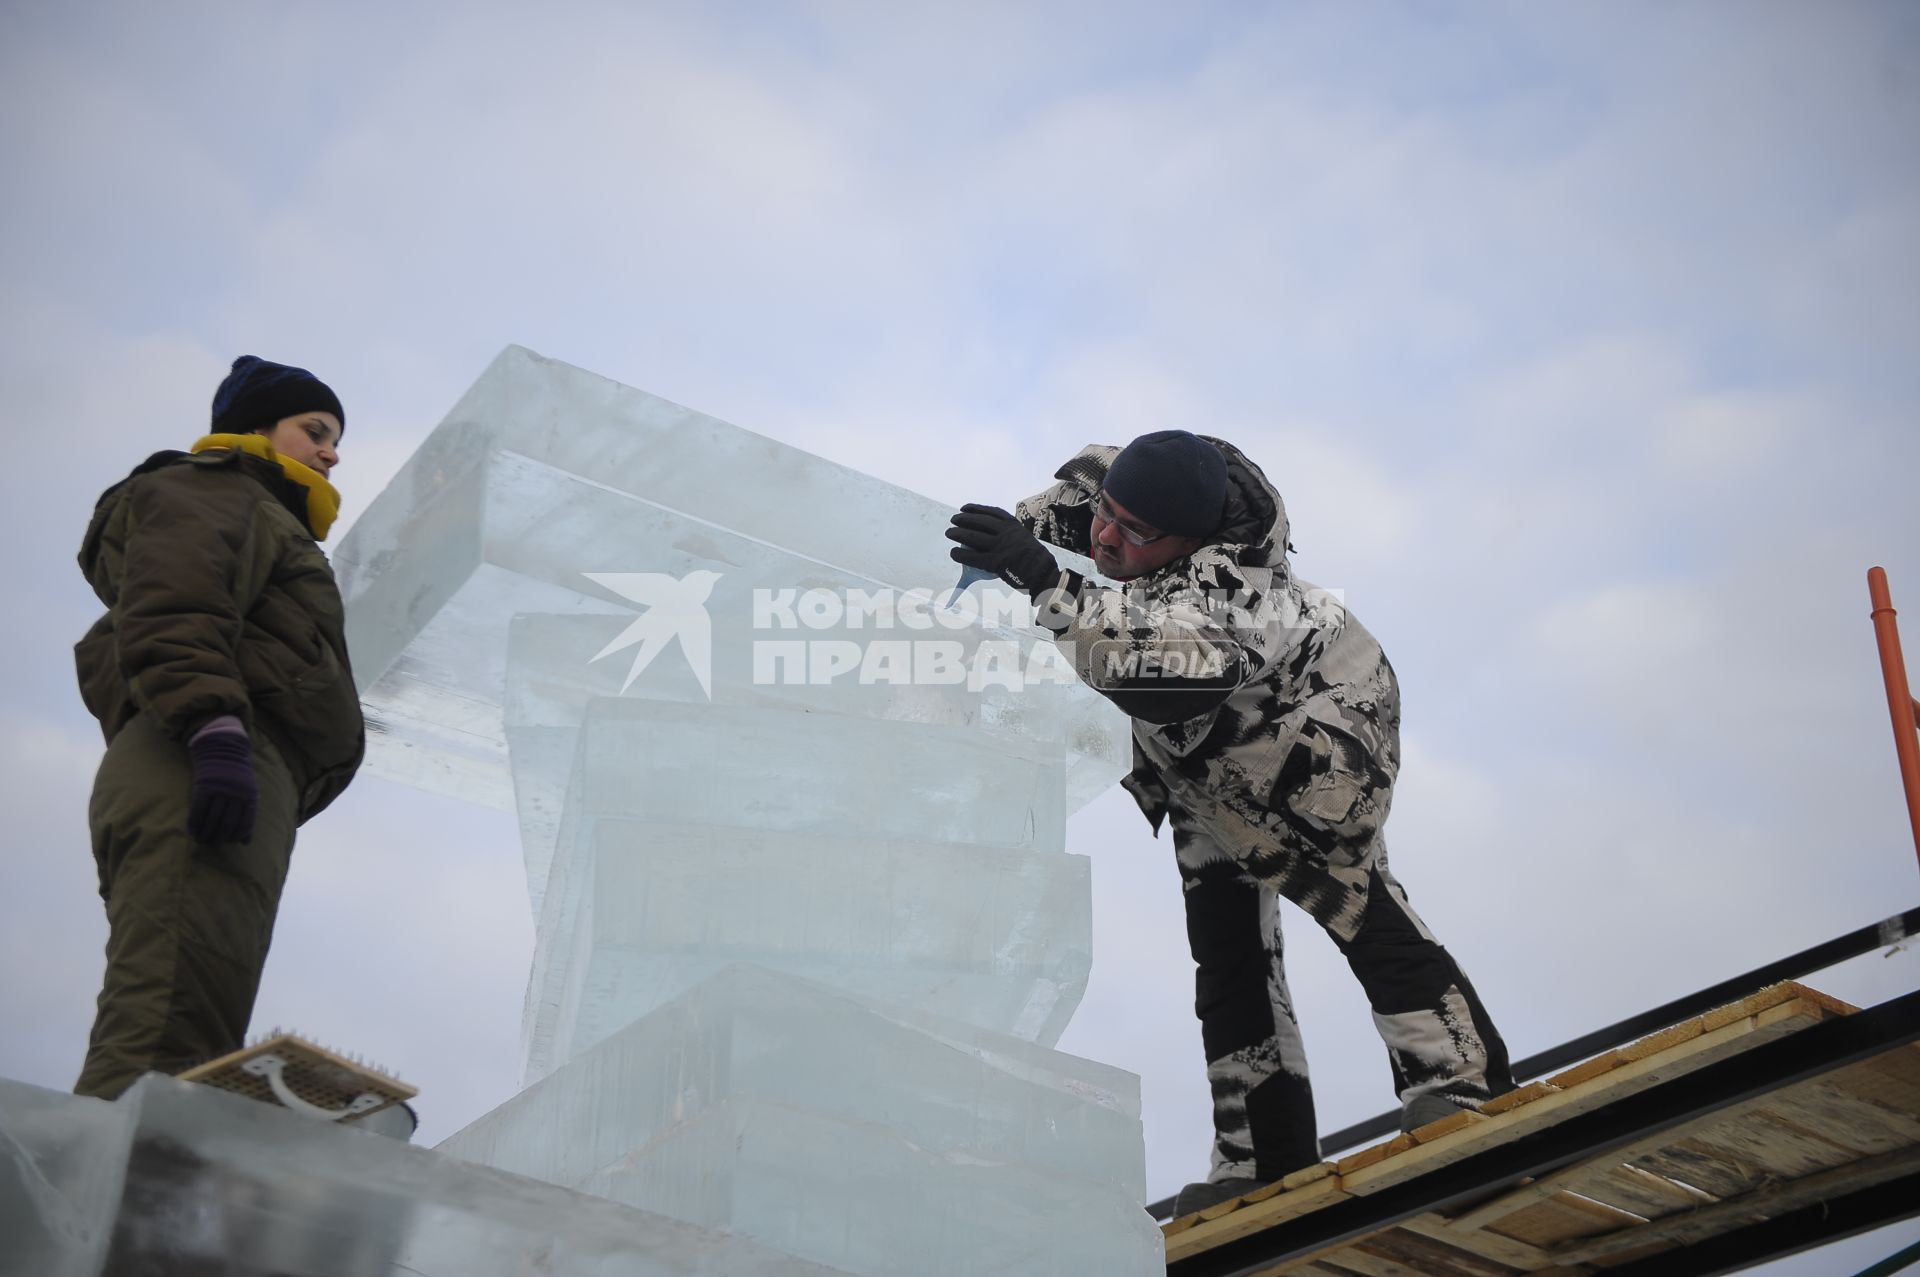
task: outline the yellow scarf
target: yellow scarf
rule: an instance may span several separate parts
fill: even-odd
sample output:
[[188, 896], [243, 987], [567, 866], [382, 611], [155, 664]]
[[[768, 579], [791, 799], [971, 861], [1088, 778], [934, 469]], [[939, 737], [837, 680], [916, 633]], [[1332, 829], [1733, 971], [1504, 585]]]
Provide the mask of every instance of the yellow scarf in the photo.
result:
[[340, 495], [323, 474], [296, 460], [279, 454], [261, 433], [237, 434], [216, 433], [204, 436], [190, 446], [193, 453], [218, 449], [238, 449], [278, 464], [288, 476], [306, 489], [308, 521], [318, 541], [325, 539], [340, 508]]

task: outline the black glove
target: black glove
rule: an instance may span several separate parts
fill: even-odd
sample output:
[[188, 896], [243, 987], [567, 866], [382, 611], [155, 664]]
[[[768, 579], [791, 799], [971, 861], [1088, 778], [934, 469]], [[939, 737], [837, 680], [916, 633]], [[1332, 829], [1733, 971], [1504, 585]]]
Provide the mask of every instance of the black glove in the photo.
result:
[[996, 507], [968, 503], [953, 518], [945, 536], [959, 544], [949, 554], [957, 563], [990, 571], [1010, 584], [1034, 597], [1057, 584], [1062, 573], [1044, 545], [1014, 516]]
[[189, 742], [188, 749], [191, 771], [191, 782], [188, 833], [197, 843], [212, 844], [250, 840], [257, 813], [258, 796], [257, 781], [251, 761], [251, 745], [244, 728], [237, 727], [201, 730]]

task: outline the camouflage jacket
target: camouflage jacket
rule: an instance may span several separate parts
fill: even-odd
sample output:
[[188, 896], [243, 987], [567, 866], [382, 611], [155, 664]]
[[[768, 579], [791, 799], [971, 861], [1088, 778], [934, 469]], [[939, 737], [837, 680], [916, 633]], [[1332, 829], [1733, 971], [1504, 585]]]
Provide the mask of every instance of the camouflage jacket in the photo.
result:
[[[1274, 885], [1336, 934], [1350, 937], [1364, 910], [1369, 876], [1399, 763], [1397, 683], [1380, 646], [1335, 596], [1294, 576], [1288, 561], [1288, 523], [1282, 499], [1261, 471], [1232, 445], [1211, 438], [1227, 458], [1229, 492], [1221, 530], [1195, 553], [1118, 588], [1066, 572], [1058, 589], [1040, 598], [1040, 616], [1084, 680], [1133, 716], [1134, 769], [1124, 783], [1155, 828], [1178, 807], [1249, 871]], [[1081, 554], [1089, 553], [1093, 504], [1118, 448], [1094, 445], [1061, 466], [1054, 486], [1019, 503], [1015, 515], [1042, 540]]]

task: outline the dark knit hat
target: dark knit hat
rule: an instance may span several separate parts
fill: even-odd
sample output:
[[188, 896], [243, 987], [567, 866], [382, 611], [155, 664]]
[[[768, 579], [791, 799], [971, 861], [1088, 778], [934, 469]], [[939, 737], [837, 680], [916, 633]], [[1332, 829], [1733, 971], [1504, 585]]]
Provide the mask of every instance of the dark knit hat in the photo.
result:
[[330, 388], [304, 369], [271, 362], [246, 354], [235, 360], [230, 373], [221, 383], [212, 401], [211, 424], [213, 433], [249, 433], [303, 412], [324, 411], [332, 413], [340, 422], [344, 434], [345, 414], [338, 398]]
[[1218, 447], [1185, 430], [1164, 430], [1140, 436], [1122, 450], [1111, 465], [1104, 482], [1104, 490], [1138, 520], [1168, 534], [1203, 537], [1217, 530], [1223, 515], [1227, 484], [1226, 462]]

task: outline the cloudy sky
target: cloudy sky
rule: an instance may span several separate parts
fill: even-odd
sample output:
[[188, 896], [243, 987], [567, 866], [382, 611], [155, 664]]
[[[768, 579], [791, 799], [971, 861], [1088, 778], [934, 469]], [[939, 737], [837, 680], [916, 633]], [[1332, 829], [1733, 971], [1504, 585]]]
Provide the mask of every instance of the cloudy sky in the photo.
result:
[[[10, 813], [0, 904], [0, 1075], [66, 1087], [79, 1067], [104, 938], [83, 814], [101, 739], [74, 691], [69, 648], [97, 611], [73, 561], [94, 496], [150, 451], [195, 438], [227, 362], [244, 352], [313, 367], [348, 404], [343, 521], [365, 506], [501, 346], [514, 341], [949, 502], [1017, 500], [1078, 448], [1176, 424], [1235, 440], [1289, 500], [1301, 574], [1344, 591], [1402, 675], [1407, 756], [1391, 829], [1397, 873], [1475, 980], [1519, 1056], [1913, 905], [1920, 894], [1867, 614], [1865, 568], [1885, 564], [1920, 649], [1920, 149], [1920, 11], [1899, 3], [791, 4], [330, 5], [14, 3], [0, 12], [0, 409], [9, 457], [0, 516], [10, 593], [0, 680], [0, 801]], [[302, 835], [256, 1017], [374, 1054], [423, 1086], [424, 1139], [440, 1139], [512, 1094], [530, 928], [511, 822], [368, 777]], [[1069, 844], [1095, 861], [1095, 974], [1064, 1048], [1142, 1075], [1150, 1191], [1158, 1196], [1205, 1172], [1208, 1114], [1172, 856], [1116, 790], [1074, 819]], [[1327, 1130], [1389, 1106], [1389, 1076], [1357, 989], [1329, 943], [1289, 912], [1291, 967]], [[1865, 957], [1814, 982], [1861, 1004], [1920, 985], [1914, 953]], [[1783, 1272], [1866, 1264], [1920, 1235], [1911, 1223]]]

